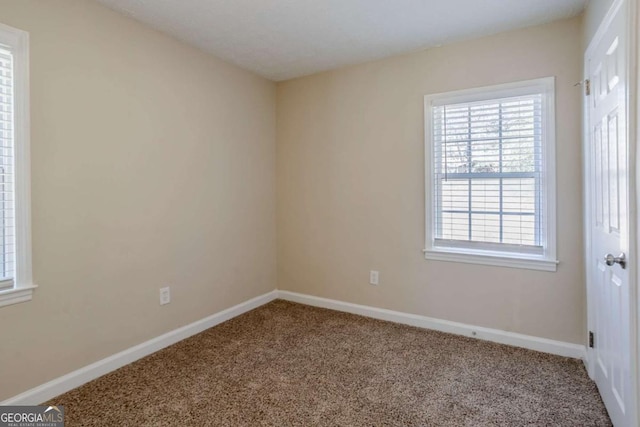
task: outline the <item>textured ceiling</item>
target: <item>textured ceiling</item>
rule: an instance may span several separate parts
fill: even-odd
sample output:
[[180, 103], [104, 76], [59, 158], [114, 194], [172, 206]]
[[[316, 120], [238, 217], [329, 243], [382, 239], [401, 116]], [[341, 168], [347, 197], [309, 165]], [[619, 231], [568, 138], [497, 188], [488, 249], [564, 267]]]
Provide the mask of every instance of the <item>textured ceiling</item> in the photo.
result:
[[279, 81], [339, 67], [431, 47], [455, 41], [548, 22], [577, 15], [584, 9], [588, 0], [97, 0], [101, 3], [239, 66], [273, 80]]

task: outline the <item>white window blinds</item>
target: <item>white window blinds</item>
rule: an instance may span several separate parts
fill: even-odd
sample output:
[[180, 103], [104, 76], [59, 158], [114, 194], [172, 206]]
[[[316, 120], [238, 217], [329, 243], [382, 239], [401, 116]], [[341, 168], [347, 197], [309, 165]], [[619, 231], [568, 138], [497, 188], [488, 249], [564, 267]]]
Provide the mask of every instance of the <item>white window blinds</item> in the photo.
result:
[[30, 119], [29, 96], [29, 33], [0, 23], [0, 307], [25, 302], [31, 300], [33, 292], [37, 287], [32, 280], [30, 182]]
[[543, 175], [542, 112], [543, 94], [529, 94], [520, 96], [471, 102], [437, 105], [432, 108], [433, 154], [433, 187], [434, 243], [439, 246], [463, 246], [531, 253], [543, 253], [545, 222], [543, 200], [541, 193]]
[[14, 188], [14, 69], [13, 53], [0, 45], [0, 289], [13, 286], [15, 275], [15, 223]]

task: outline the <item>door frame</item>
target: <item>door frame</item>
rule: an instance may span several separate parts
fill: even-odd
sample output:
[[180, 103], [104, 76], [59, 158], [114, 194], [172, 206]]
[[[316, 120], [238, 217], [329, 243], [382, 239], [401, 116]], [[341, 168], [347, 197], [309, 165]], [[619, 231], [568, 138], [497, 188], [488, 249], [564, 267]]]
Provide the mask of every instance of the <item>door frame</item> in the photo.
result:
[[[629, 265], [629, 288], [631, 304], [630, 310], [631, 370], [633, 379], [632, 390], [635, 394], [631, 399], [632, 420], [637, 424], [640, 420], [638, 402], [640, 395], [640, 291], [638, 281], [638, 266], [640, 266], [640, 255], [638, 248], [640, 233], [638, 226], [640, 212], [638, 205], [640, 198], [640, 176], [636, 173], [640, 168], [640, 159], [636, 150], [640, 142], [638, 128], [640, 121], [640, 101], [637, 96], [640, 85], [640, 74], [638, 70], [638, 47], [640, 47], [640, 33], [637, 29], [639, 8], [637, 0], [615, 0], [590, 41], [583, 57], [583, 71], [584, 81], [590, 78], [588, 60], [618, 11], [622, 7], [627, 7], [627, 74], [628, 78], [626, 99], [627, 119], [627, 128], [629, 188], [628, 208], [629, 212], [629, 255], [629, 259], [634, 260]], [[587, 305], [587, 336], [594, 326], [594, 299], [591, 293], [593, 282], [591, 265], [592, 223], [592, 182], [591, 177], [593, 172], [589, 161], [590, 117], [588, 100], [583, 93], [583, 155], [584, 237], [584, 252]], [[595, 358], [592, 349], [587, 344], [585, 364], [589, 375], [593, 380], [595, 373]]]

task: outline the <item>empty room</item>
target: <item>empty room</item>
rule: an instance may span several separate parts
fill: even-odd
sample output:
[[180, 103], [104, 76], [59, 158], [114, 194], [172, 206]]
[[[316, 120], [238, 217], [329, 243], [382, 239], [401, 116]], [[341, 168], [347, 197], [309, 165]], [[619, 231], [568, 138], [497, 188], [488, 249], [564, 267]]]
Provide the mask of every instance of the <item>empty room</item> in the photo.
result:
[[640, 426], [640, 333], [638, 167], [640, 9], [634, 0], [0, 0], [0, 427], [133, 426]]

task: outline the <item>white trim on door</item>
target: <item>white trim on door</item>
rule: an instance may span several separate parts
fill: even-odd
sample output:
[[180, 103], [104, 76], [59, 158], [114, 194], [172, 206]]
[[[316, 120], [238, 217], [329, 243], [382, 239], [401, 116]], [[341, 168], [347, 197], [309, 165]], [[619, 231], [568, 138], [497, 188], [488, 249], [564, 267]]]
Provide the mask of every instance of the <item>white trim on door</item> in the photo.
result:
[[635, 406], [636, 422], [640, 424], [640, 314], [640, 284], [638, 280], [638, 266], [640, 266], [640, 252], [639, 248], [640, 236], [640, 211], [639, 207], [640, 199], [640, 155], [638, 148], [640, 144], [640, 55], [640, 31], [637, 27], [640, 23], [640, 6], [637, 0], [629, 0], [629, 26], [630, 30], [629, 39], [629, 94], [630, 98], [629, 107], [629, 141], [632, 141], [630, 148], [635, 160], [635, 202], [633, 206], [636, 216], [633, 224], [635, 228], [634, 250], [636, 254], [636, 267], [634, 271], [632, 293], [635, 292], [636, 300], [635, 309], [632, 314], [635, 315], [635, 364], [633, 368], [636, 381], [635, 396], [636, 408]]

